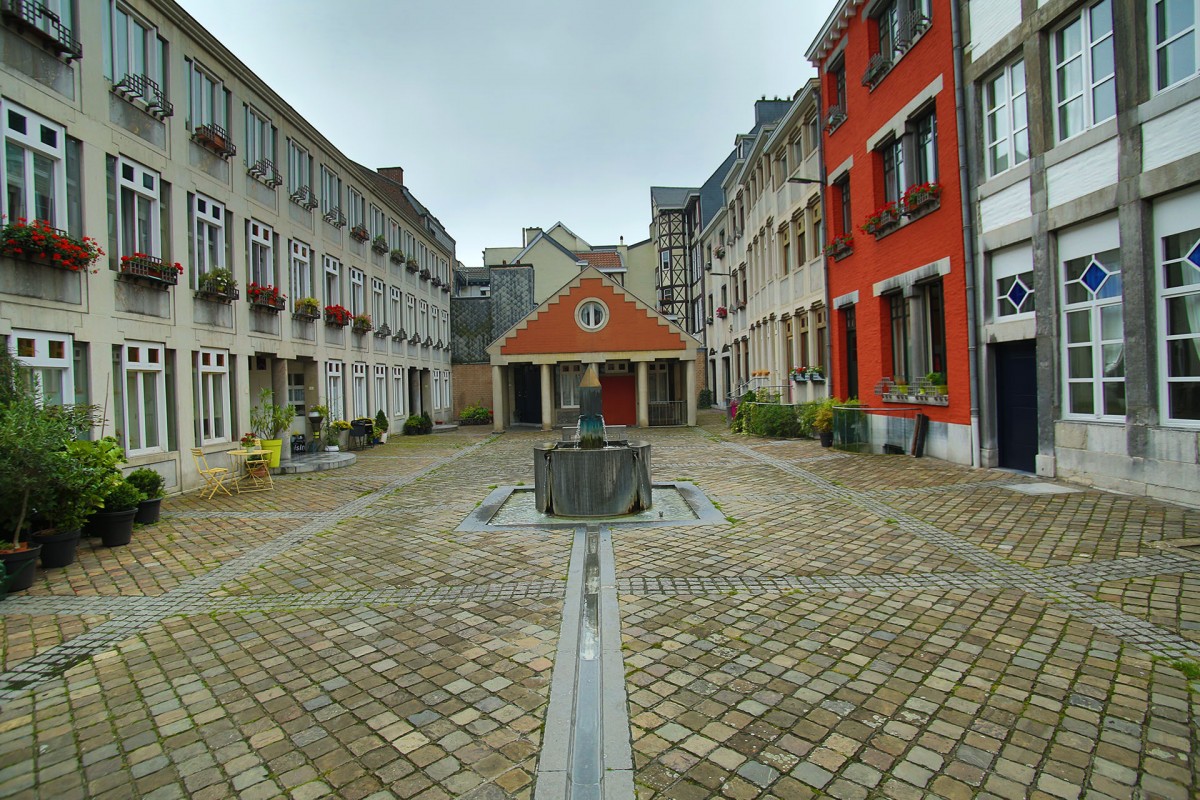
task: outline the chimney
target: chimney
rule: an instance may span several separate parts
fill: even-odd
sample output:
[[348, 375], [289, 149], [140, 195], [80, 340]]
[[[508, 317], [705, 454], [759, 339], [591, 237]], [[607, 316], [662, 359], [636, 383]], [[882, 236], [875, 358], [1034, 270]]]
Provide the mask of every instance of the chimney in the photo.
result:
[[622, 234], [619, 238], [619, 240], [620, 246], [624, 246], [624, 238]]
[[523, 238], [524, 246], [528, 246], [538, 234], [543, 232], [540, 227], [529, 227], [524, 229], [524, 233]]
[[378, 168], [376, 171], [382, 176], [402, 185], [404, 182], [404, 172], [402, 167], [387, 167], [383, 168]]

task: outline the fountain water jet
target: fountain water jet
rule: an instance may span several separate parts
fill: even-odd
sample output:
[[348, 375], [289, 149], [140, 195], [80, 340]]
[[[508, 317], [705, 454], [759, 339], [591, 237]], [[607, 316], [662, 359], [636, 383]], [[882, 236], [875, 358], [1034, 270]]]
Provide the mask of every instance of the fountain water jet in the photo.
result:
[[535, 500], [537, 510], [546, 514], [576, 517], [610, 517], [636, 513], [651, 507], [650, 443], [638, 441], [612, 443], [607, 440], [601, 409], [601, 388], [595, 365], [589, 365], [579, 386], [580, 409], [578, 441], [551, 443], [535, 447]]

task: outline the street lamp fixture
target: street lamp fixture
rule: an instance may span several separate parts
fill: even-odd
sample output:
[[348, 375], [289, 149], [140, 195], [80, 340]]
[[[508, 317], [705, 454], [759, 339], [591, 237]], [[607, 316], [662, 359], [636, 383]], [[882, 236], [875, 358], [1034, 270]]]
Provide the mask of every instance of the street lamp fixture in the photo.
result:
[[710, 275], [721, 276], [732, 276], [732, 273], [726, 272], [717, 272], [713, 271], [711, 267], [705, 267], [705, 272]]
[[793, 176], [786, 179], [786, 182], [802, 184], [824, 185], [822, 179]]

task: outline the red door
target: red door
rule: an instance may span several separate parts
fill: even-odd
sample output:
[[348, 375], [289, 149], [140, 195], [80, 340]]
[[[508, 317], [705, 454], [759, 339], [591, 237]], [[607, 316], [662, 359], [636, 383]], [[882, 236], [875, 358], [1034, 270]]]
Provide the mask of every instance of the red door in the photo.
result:
[[602, 395], [602, 414], [607, 425], [619, 425], [636, 426], [636, 376], [617, 376], [600, 376]]

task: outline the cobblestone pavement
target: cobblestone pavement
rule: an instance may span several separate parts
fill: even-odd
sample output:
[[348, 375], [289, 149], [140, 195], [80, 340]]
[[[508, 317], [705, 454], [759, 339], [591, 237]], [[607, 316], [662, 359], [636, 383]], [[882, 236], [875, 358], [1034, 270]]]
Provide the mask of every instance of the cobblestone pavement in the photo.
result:
[[[1200, 512], [1149, 500], [1059, 486], [1036, 478], [907, 458], [840, 454], [807, 442], [778, 442], [728, 435], [718, 414], [703, 414], [701, 429], [651, 429], [654, 478], [695, 482], [730, 520], [723, 525], [623, 528], [612, 532], [636, 792], [639, 798], [1193, 798], [1200, 792], [1200, 670], [1200, 588]], [[0, 797], [91, 798], [533, 798], [572, 549], [570, 531], [454, 531], [494, 486], [532, 482], [531, 446], [546, 434], [465, 429], [429, 437], [395, 438], [344, 470], [279, 478], [274, 492], [205, 501], [195, 494], [166, 500], [162, 524], [138, 530], [130, 547], [106, 550], [84, 540], [78, 564], [40, 574], [33, 590], [0, 602]]]

